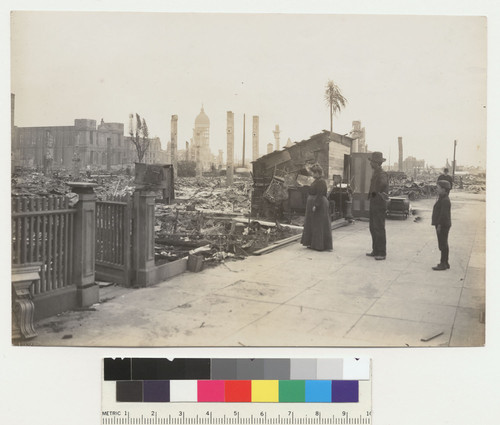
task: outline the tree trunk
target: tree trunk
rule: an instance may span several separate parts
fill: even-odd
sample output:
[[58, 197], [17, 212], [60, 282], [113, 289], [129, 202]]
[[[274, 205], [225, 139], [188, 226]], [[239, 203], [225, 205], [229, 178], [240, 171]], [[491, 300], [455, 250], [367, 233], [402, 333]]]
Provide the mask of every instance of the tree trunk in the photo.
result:
[[332, 134], [333, 130], [333, 106], [330, 102], [330, 131]]

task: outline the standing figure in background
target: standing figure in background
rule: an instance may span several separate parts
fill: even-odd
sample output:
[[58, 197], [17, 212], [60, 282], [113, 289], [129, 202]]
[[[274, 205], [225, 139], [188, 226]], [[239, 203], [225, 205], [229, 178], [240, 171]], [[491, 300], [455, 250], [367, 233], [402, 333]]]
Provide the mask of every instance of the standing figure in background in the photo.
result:
[[437, 185], [438, 199], [433, 207], [432, 220], [432, 225], [436, 227], [436, 231], [438, 242], [438, 246], [441, 253], [441, 259], [439, 264], [431, 269], [438, 271], [450, 269], [449, 260], [449, 255], [448, 236], [451, 225], [451, 203], [448, 195], [451, 188], [450, 182], [446, 180], [438, 180]]
[[453, 180], [452, 176], [449, 175], [449, 169], [444, 167], [443, 172], [445, 174], [441, 174], [438, 178], [438, 182], [444, 180], [444, 181], [448, 181], [450, 184], [450, 191], [453, 186]]
[[375, 260], [386, 260], [386, 240], [385, 221], [388, 199], [388, 190], [389, 186], [387, 173], [382, 170], [382, 163], [386, 160], [381, 152], [373, 152], [369, 158], [371, 166], [373, 170], [368, 197], [370, 202], [369, 213], [369, 227], [372, 239], [372, 251], [365, 255], [376, 258]]
[[327, 186], [326, 181], [322, 178], [323, 170], [319, 164], [316, 164], [311, 167], [311, 171], [314, 181], [310, 186], [307, 201], [305, 218], [301, 244], [318, 251], [328, 250], [332, 250], [333, 246], [332, 242], [331, 223], [329, 212], [329, 203], [326, 197], [327, 193]]

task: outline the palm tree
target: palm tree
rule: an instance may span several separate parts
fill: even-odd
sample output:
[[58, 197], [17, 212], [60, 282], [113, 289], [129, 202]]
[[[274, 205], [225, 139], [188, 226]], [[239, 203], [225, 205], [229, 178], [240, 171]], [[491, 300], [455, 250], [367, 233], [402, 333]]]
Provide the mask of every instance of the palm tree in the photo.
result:
[[333, 132], [333, 116], [336, 112], [340, 112], [341, 108], [344, 108], [347, 102], [347, 100], [342, 94], [339, 87], [332, 80], [328, 80], [325, 91], [325, 100], [330, 109], [330, 132]]

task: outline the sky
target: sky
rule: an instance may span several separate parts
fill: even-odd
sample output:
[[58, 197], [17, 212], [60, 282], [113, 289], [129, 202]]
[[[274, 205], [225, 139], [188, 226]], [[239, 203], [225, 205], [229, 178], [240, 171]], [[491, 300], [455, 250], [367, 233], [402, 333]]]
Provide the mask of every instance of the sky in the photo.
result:
[[260, 154], [265, 153], [267, 143], [274, 142], [273, 130], [276, 124], [280, 125], [282, 147], [288, 140], [299, 141], [330, 127], [329, 112], [324, 99], [325, 85], [330, 78], [339, 86], [349, 103], [334, 119], [334, 131], [344, 135], [352, 129], [352, 121], [359, 120], [365, 128], [368, 149], [382, 151], [391, 164], [397, 161], [399, 137], [403, 137], [404, 155], [426, 160], [427, 164], [440, 167], [453, 158], [453, 142], [457, 139], [457, 164], [486, 167], [486, 18], [477, 16], [314, 15], [294, 14], [200, 14], [92, 12], [13, 12], [11, 19], [11, 90], [16, 96], [15, 125], [22, 126], [71, 125], [76, 117], [124, 123], [128, 133], [128, 114], [137, 112], [146, 119], [151, 136], [159, 136], [165, 146], [170, 137], [170, 117], [178, 114], [178, 143], [181, 150], [193, 134], [194, 121], [202, 106], [210, 119], [210, 146], [213, 153], [226, 149], [226, 111], [235, 113], [235, 156], [242, 157], [243, 114], [246, 114], [246, 156], [251, 158], [252, 115], [260, 116]]

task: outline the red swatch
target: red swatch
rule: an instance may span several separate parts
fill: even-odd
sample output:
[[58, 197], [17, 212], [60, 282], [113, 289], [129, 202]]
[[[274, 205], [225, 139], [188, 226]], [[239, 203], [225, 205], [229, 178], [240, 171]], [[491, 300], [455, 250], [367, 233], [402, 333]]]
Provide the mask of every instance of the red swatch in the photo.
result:
[[225, 386], [223, 380], [198, 380], [198, 402], [224, 402], [225, 394], [224, 390]]
[[225, 382], [225, 402], [251, 402], [251, 380], [229, 380]]

